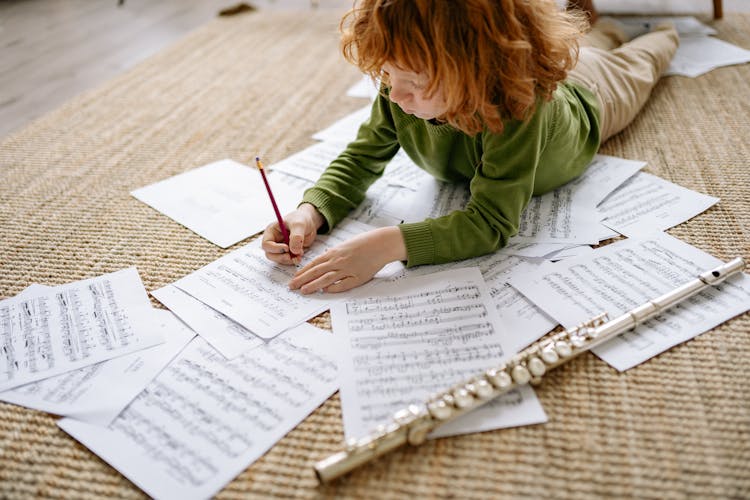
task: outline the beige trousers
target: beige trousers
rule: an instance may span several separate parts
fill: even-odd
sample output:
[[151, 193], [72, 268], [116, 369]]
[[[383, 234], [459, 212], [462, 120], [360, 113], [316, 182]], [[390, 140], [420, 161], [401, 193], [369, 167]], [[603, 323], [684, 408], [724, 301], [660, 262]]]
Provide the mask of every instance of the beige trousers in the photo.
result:
[[569, 74], [569, 80], [579, 83], [592, 90], [598, 98], [601, 106], [601, 143], [623, 130], [635, 117], [646, 102], [652, 90], [671, 60], [680, 41], [674, 27], [662, 26], [651, 32], [629, 41], [622, 29], [609, 19], [601, 18], [592, 28], [582, 42], [577, 65]]

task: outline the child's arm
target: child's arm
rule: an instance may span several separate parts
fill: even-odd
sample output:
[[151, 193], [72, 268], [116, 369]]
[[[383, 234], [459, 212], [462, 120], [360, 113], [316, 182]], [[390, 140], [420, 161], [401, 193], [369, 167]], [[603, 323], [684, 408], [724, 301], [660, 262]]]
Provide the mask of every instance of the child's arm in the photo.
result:
[[345, 217], [365, 199], [366, 192], [370, 185], [381, 177], [386, 166], [400, 148], [393, 121], [386, 98], [379, 96], [373, 104], [370, 118], [360, 126], [357, 137], [328, 167], [313, 187], [306, 191], [302, 201], [314, 205], [323, 216], [327, 224], [320, 228], [322, 232], [330, 231]]
[[386, 165], [397, 152], [400, 147], [397, 140], [392, 117], [381, 96], [373, 105], [370, 118], [360, 126], [357, 137], [328, 167], [314, 186], [305, 192], [300, 207], [286, 216], [284, 220], [290, 232], [290, 245], [293, 256], [288, 253], [290, 249], [283, 242], [283, 238], [276, 222], [269, 224], [264, 233], [262, 247], [270, 260], [283, 264], [297, 264], [304, 253], [304, 249], [312, 245], [316, 233], [329, 231], [354, 208], [361, 203], [369, 186], [382, 175]]

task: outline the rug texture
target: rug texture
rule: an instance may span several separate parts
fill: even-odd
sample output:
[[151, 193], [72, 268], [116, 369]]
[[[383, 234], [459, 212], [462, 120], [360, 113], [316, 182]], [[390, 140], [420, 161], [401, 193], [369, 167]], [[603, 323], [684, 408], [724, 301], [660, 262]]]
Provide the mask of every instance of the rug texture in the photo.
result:
[[[0, 142], [0, 299], [13, 296], [32, 283], [56, 285], [136, 266], [148, 291], [168, 284], [227, 253], [128, 195], [131, 190], [225, 157], [246, 163], [259, 153], [269, 165], [313, 143], [311, 134], [366, 103], [344, 94], [360, 75], [338, 53], [338, 12], [258, 12], [215, 20], [121, 76], [69, 102]], [[220, 492], [218, 498], [607, 498], [750, 498], [750, 314], [742, 315], [625, 373], [619, 373], [589, 353], [549, 374], [537, 391], [550, 420], [547, 424], [436, 440], [419, 447], [399, 450], [328, 486], [318, 486], [311, 464], [340, 449], [343, 434], [338, 394], [332, 397]], [[664, 78], [636, 122], [602, 147], [602, 153], [649, 162], [646, 171], [694, 190], [722, 198], [719, 204], [669, 233], [721, 259], [750, 255], [750, 65], [721, 68], [698, 78]], [[120, 474], [56, 427], [55, 416], [0, 403], [0, 498], [142, 498], [144, 494]], [[731, 15], [715, 24], [721, 38], [750, 49], [750, 16]], [[326, 327], [327, 315], [315, 320]]]

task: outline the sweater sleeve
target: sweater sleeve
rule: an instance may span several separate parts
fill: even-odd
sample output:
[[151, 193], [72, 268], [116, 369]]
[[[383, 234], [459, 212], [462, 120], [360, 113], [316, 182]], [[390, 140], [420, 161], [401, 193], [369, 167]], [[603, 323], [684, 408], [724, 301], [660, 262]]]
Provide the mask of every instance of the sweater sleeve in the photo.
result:
[[356, 139], [348, 145], [345, 149], [326, 169], [314, 186], [305, 191], [302, 201], [314, 205], [327, 221], [318, 232], [328, 232], [352, 210], [364, 200], [367, 189], [381, 176], [387, 164], [399, 150], [393, 119], [386, 98], [381, 95], [374, 101], [370, 118], [360, 126]]
[[542, 112], [537, 112], [528, 122], [507, 122], [504, 132], [499, 135], [486, 132], [481, 135], [482, 152], [480, 162], [470, 183], [470, 199], [465, 208], [438, 218], [400, 225], [407, 249], [407, 267], [425, 264], [435, 264], [466, 259], [492, 252], [506, 245], [509, 238], [517, 233], [521, 215], [533, 194], [536, 170], [546, 140], [547, 124]]

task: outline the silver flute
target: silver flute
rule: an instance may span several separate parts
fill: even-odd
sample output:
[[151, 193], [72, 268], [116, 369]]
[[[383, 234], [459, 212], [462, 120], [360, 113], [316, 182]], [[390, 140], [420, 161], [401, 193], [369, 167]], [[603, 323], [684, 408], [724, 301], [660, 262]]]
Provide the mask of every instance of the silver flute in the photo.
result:
[[434, 429], [471, 411], [496, 397], [528, 383], [538, 384], [546, 372], [607, 341], [631, 329], [671, 307], [711, 286], [719, 284], [729, 277], [744, 270], [746, 265], [742, 258], [736, 258], [702, 274], [679, 287], [633, 309], [610, 321], [605, 312], [575, 327], [558, 333], [534, 343], [498, 367], [489, 369], [467, 380], [431, 397], [423, 404], [409, 406], [395, 413], [391, 423], [378, 426], [373, 433], [363, 438], [348, 440], [345, 449], [318, 462], [313, 466], [319, 481], [323, 483], [331, 481], [372, 460], [405, 444], [420, 445]]

